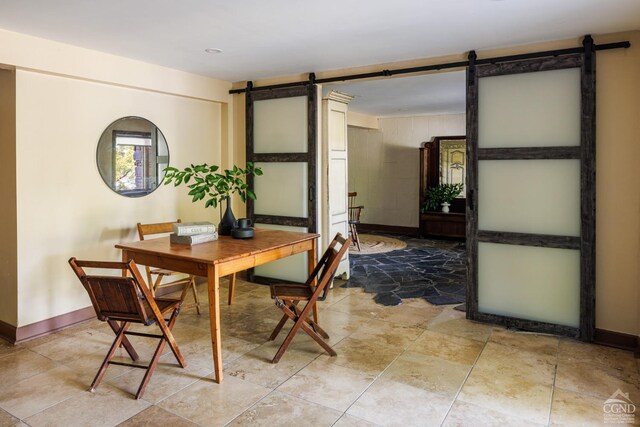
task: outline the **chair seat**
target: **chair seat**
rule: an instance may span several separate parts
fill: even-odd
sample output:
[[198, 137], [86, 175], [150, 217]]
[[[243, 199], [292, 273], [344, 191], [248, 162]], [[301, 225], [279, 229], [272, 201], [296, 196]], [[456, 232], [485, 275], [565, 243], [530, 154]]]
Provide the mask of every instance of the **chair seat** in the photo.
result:
[[[172, 310], [181, 303], [180, 299], [170, 298], [155, 298], [156, 304], [162, 314], [164, 314]], [[143, 306], [144, 304], [145, 309], [151, 310], [149, 305], [147, 301], [143, 301]]]
[[350, 224], [354, 224], [358, 225], [360, 224], [360, 220], [349, 220], [348, 223]]
[[312, 296], [313, 292], [311, 288], [307, 285], [283, 284], [279, 284], [270, 286], [271, 293], [271, 297], [275, 298], [291, 300], [304, 300], [308, 299]]
[[155, 268], [157, 269], [151, 269], [150, 272], [151, 274], [158, 275], [165, 275], [167, 276], [177, 274], [179, 273], [177, 272], [165, 269]]

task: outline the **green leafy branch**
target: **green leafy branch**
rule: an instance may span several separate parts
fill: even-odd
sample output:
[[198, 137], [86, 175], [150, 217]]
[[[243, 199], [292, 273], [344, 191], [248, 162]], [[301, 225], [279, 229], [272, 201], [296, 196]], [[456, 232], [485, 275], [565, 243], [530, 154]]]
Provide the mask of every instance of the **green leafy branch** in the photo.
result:
[[456, 184], [440, 184], [437, 186], [430, 187], [426, 192], [426, 196], [422, 208], [423, 212], [428, 211], [437, 211], [442, 203], [451, 203], [454, 199], [460, 195], [464, 188], [463, 184], [460, 183]]
[[205, 207], [215, 207], [236, 192], [244, 203], [248, 199], [256, 200], [256, 195], [248, 186], [245, 181], [248, 176], [252, 175], [259, 176], [263, 174], [262, 169], [248, 161], [244, 169], [234, 165], [232, 169], [220, 171], [218, 166], [205, 164], [195, 165], [181, 169], [170, 167], [165, 168], [164, 185], [173, 183], [176, 187], [186, 183], [190, 190], [188, 194], [192, 197], [192, 203], [206, 198]]

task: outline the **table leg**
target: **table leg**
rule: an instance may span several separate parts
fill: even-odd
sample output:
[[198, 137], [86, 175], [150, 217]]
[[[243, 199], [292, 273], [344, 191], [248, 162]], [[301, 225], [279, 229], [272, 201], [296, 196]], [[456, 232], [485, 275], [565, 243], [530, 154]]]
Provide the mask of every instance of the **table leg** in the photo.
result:
[[[126, 262], [125, 263], [129, 261], [129, 255], [127, 250], [123, 249], [121, 252], [121, 256], [122, 262]], [[122, 273], [123, 277], [127, 277], [128, 275], [128, 271], [126, 268], [122, 270]]]
[[216, 265], [209, 265], [207, 270], [208, 286], [210, 324], [211, 330], [211, 339], [213, 356], [214, 370], [214, 381], [219, 384], [223, 382], [222, 361], [221, 334], [220, 321], [220, 312], [219, 289], [220, 280]]
[[[312, 246], [310, 250], [307, 252], [308, 258], [308, 270], [310, 276], [313, 272], [313, 271], [317, 262], [317, 239], [313, 239], [311, 242]], [[318, 312], [317, 301], [313, 307], [313, 311], [314, 321], [319, 324], [319, 316]], [[313, 285], [316, 286], [317, 282], [314, 278]]]

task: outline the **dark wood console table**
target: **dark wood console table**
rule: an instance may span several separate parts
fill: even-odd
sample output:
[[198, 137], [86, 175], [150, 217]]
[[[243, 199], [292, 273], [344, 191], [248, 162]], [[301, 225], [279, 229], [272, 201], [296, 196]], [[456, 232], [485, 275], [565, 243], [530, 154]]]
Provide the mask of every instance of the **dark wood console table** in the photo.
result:
[[447, 237], [464, 239], [465, 237], [466, 222], [464, 213], [450, 212], [451, 213], [433, 212], [420, 213], [420, 235], [423, 237], [433, 236], [438, 237]]

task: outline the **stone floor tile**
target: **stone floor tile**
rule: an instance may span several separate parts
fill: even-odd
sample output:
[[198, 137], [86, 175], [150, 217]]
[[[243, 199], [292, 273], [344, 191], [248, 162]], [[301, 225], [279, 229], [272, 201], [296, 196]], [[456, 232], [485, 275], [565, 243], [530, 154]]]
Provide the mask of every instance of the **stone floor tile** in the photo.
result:
[[625, 371], [629, 373], [633, 372], [637, 372], [637, 366], [632, 352], [613, 348], [585, 343], [570, 339], [560, 339], [559, 350], [559, 360], [563, 361], [581, 363], [599, 364], [607, 367]]
[[374, 380], [375, 376], [334, 364], [324, 359], [318, 359], [308, 365], [294, 375], [276, 390], [309, 401], [344, 412], [362, 393]]
[[629, 373], [610, 367], [599, 364], [586, 363], [580, 362], [568, 362], [561, 359], [558, 363], [555, 384], [556, 387], [574, 392], [599, 398], [604, 400], [610, 397], [616, 390], [620, 390], [624, 393], [629, 393], [630, 397], [633, 402], [640, 402], [640, 376], [636, 373]]
[[375, 427], [379, 425], [345, 413], [334, 425], [334, 427]]
[[352, 415], [370, 422], [386, 426], [406, 426], [418, 424], [422, 426], [440, 426], [452, 403], [453, 399], [408, 385], [382, 379], [378, 379], [347, 411], [347, 414]]
[[342, 412], [309, 402], [290, 395], [274, 391], [252, 407], [244, 412], [229, 424], [229, 426], [256, 426], [273, 427], [299, 425], [319, 427], [326, 426], [332, 426], [342, 414]]
[[475, 322], [462, 318], [456, 318], [444, 321], [427, 325], [427, 329], [437, 332], [476, 340], [486, 342], [491, 334], [494, 327], [491, 325]]
[[355, 329], [355, 331], [349, 335], [350, 338], [374, 342], [378, 342], [383, 345], [389, 346], [393, 346], [401, 348], [406, 348], [418, 338], [424, 331], [422, 328], [416, 328], [392, 323], [379, 320], [367, 320]]
[[150, 407], [141, 412], [118, 425], [118, 427], [155, 427], [160, 426], [183, 427], [197, 427], [198, 425], [179, 416], [165, 410], [157, 406], [150, 406]]
[[11, 385], [40, 373], [45, 372], [56, 367], [55, 362], [37, 353], [27, 349], [23, 349], [12, 353], [0, 359], [0, 384], [7, 385]]
[[501, 376], [512, 380], [543, 384], [549, 386], [553, 384], [556, 371], [556, 359], [555, 355], [549, 355], [542, 353], [532, 352], [511, 346], [506, 346], [492, 342], [488, 342], [484, 348], [474, 367], [474, 372], [483, 373], [489, 375]]
[[395, 360], [384, 372], [380, 378], [412, 386], [421, 389], [440, 394], [453, 399], [462, 386], [471, 369], [471, 366], [458, 364], [439, 358], [409, 351], [405, 351], [402, 355]]
[[10, 414], [0, 409], [0, 427], [12, 427], [19, 423], [21, 421]]
[[330, 357], [325, 353], [320, 357], [327, 359], [332, 363], [373, 375], [378, 375], [388, 367], [394, 359], [402, 353], [403, 349], [398, 347], [382, 345], [376, 342], [355, 339], [348, 337], [343, 340], [333, 347], [337, 354], [335, 357]]
[[442, 307], [432, 306], [428, 308], [420, 308], [407, 306], [405, 307], [401, 306], [389, 307], [378, 315], [376, 318], [386, 322], [389, 322], [410, 327], [424, 327], [427, 323], [429, 321], [434, 318], [442, 311]]
[[[579, 394], [556, 387], [554, 391], [550, 417], [550, 426], [556, 426], [601, 425], [605, 424], [605, 414], [603, 410], [604, 403], [604, 399]], [[640, 415], [636, 415], [637, 422], [640, 422]]]
[[[146, 401], [152, 403], [156, 403], [176, 393], [186, 387], [211, 373], [213, 369], [200, 367], [196, 364], [192, 365], [188, 364], [186, 368], [181, 368], [172, 352], [161, 357], [142, 397]], [[147, 371], [141, 369], [133, 369], [117, 377], [108, 379], [108, 383], [125, 393], [133, 399], [146, 372]]]
[[385, 307], [375, 302], [371, 294], [361, 294], [359, 295], [349, 295], [329, 307], [328, 310], [333, 311], [337, 311], [348, 314], [370, 319], [375, 318], [385, 311]]
[[0, 339], [0, 358], [12, 354], [16, 352], [24, 349], [24, 347], [20, 345], [15, 345], [1, 338]]
[[164, 409], [202, 426], [217, 426], [227, 424], [250, 407], [256, 403], [269, 393], [270, 389], [226, 375], [222, 384], [218, 384], [208, 377], [197, 382], [164, 400], [157, 405]]
[[132, 396], [103, 382], [94, 392], [83, 392], [46, 409], [24, 420], [32, 427], [57, 426], [81, 426], [106, 427], [116, 425], [147, 408], [149, 403], [141, 399], [136, 401]]
[[88, 328], [71, 335], [59, 334], [57, 340], [30, 347], [31, 350], [48, 358], [55, 361], [66, 364], [72, 362], [89, 354], [100, 351], [105, 355], [108, 351], [115, 338], [115, 335], [101, 332]]
[[533, 352], [541, 353], [552, 356], [556, 356], [558, 352], [559, 338], [554, 336], [542, 334], [531, 333], [520, 331], [513, 331], [495, 328], [491, 333], [489, 341], [499, 344]]
[[82, 393], [86, 393], [91, 382], [81, 378], [80, 374], [66, 367], [60, 366], [31, 377], [7, 387], [0, 388], [0, 407], [17, 418], [24, 419], [69, 398]]
[[465, 383], [457, 399], [469, 403], [539, 424], [546, 424], [550, 408], [552, 386], [529, 381], [498, 374], [490, 370], [481, 371], [474, 368]]
[[409, 350], [444, 359], [456, 363], [470, 365], [474, 364], [484, 346], [483, 342], [452, 335], [427, 330], [408, 347]]
[[472, 404], [457, 400], [453, 405], [441, 427], [468, 427], [466, 426], [481, 427], [511, 426], [526, 427], [541, 427], [546, 424], [539, 424], [515, 417], [496, 411]]
[[272, 360], [278, 350], [280, 343], [271, 341], [265, 343], [232, 362], [227, 365], [225, 369], [225, 374], [255, 383], [271, 389], [276, 387], [284, 382], [297, 372], [316, 358], [321, 350], [319, 346], [311, 352], [307, 350], [298, 350], [293, 343], [278, 363], [273, 364]]

